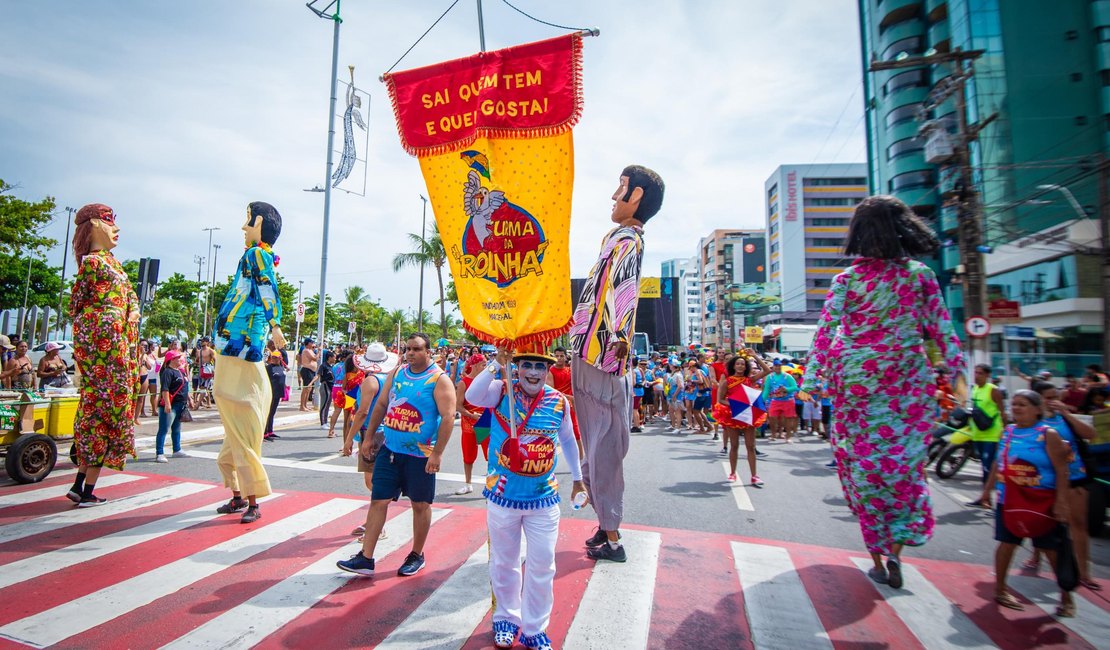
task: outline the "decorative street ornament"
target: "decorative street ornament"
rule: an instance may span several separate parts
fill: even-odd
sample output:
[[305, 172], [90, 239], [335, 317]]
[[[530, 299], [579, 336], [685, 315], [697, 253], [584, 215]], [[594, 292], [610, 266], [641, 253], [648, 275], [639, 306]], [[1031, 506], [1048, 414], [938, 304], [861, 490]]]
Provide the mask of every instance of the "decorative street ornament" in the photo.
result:
[[357, 157], [353, 129], [356, 124], [361, 130], [366, 131], [366, 125], [359, 110], [362, 105], [361, 97], [357, 93], [354, 83], [354, 66], [348, 66], [351, 80], [346, 93], [346, 107], [343, 118], [344, 138], [344, 145], [339, 163], [333, 173], [332, 178], [333, 182], [332, 187], [336, 187], [348, 177], [353, 170]]

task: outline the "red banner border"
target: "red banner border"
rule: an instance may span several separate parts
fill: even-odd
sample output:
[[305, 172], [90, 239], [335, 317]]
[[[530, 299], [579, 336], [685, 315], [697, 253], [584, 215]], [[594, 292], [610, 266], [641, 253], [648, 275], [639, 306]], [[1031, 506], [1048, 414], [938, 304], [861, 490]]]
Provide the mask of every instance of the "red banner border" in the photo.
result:
[[[570, 131], [580, 119], [583, 107], [583, 76], [582, 33], [572, 33], [571, 38], [571, 56], [574, 102], [573, 113], [561, 123], [541, 127], [505, 128], [477, 127], [473, 133], [461, 139], [447, 143], [426, 147], [414, 147], [406, 139], [401, 120], [401, 113], [397, 98], [394, 76], [391, 72], [383, 75], [390, 98], [401, 146], [411, 155], [417, 157], [424, 157], [444, 154], [463, 149], [469, 146], [479, 138], [508, 138], [523, 139], [535, 137], [549, 137]], [[565, 35], [546, 40], [552, 41], [566, 38]]]

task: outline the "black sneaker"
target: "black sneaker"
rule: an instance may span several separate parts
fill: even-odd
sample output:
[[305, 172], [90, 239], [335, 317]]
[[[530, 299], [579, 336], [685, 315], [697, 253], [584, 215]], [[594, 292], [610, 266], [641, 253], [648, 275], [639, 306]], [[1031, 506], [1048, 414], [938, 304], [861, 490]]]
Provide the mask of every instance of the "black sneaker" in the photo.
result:
[[81, 500], [81, 495], [79, 491], [75, 489], [71, 489], [66, 495], [67, 498], [75, 504], [79, 504]]
[[261, 518], [260, 509], [256, 506], [250, 506], [246, 511], [241, 518], [241, 524], [247, 524], [252, 523]]
[[757, 449], [755, 451], [755, 455], [757, 458], [766, 457], [768, 454]]
[[233, 497], [228, 503], [217, 508], [217, 514], [229, 514], [241, 511], [248, 507], [248, 503], [245, 499]]
[[714, 432], [713, 439], [715, 441], [719, 440], [719, 434]]
[[410, 552], [407, 556], [405, 561], [398, 570], [398, 576], [412, 576], [422, 569], [425, 565], [424, 555], [421, 553]]
[[626, 554], [623, 545], [619, 545], [614, 550], [610, 544], [606, 543], [594, 548], [587, 549], [587, 556], [592, 559], [597, 560], [606, 560], [623, 563], [626, 561]]
[[[607, 543], [608, 539], [607, 534], [598, 527], [595, 534], [585, 541], [585, 545], [589, 548], [595, 548]], [[618, 530], [618, 540], [622, 538]]]
[[641, 427], [631, 427], [630, 432], [634, 433], [638, 433], [642, 432], [642, 431]]
[[354, 555], [348, 560], [337, 561], [337, 567], [342, 570], [353, 573], [365, 576], [373, 576], [375, 568], [375, 560], [372, 558], [366, 558], [360, 550], [356, 555]]
[[107, 502], [107, 498], [101, 498], [94, 495], [87, 496], [82, 496], [77, 504], [77, 507], [82, 508], [99, 506]]

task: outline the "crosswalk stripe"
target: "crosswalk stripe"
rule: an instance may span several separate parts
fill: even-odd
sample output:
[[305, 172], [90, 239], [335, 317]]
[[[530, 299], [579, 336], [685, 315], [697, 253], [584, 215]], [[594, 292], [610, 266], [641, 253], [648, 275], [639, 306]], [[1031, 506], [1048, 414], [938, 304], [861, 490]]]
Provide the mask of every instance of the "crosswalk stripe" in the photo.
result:
[[[1059, 619], [1060, 624], [1067, 626], [1096, 648], [1110, 648], [1110, 616], [1102, 609], [1077, 592], [1073, 592], [1072, 596], [1076, 606], [1076, 617]], [[1060, 602], [1060, 592], [1054, 580], [1016, 575], [1010, 575], [1007, 579], [1008, 585], [1051, 616]]]
[[60, 513], [33, 518], [15, 523], [0, 526], [0, 544], [38, 535], [72, 525], [90, 522], [211, 489], [212, 485], [186, 482], [111, 500], [103, 505], [87, 508], [75, 508], [66, 500], [67, 510]]
[[208, 548], [200, 552], [50, 609], [0, 627], [0, 636], [36, 647], [48, 646], [102, 624], [212, 575], [365, 505], [363, 500], [336, 498]]
[[[341, 572], [335, 565], [337, 561], [346, 559], [358, 549], [350, 545], [343, 545], [295, 574], [170, 643], [163, 646], [163, 650], [173, 648], [187, 649], [200, 648], [250, 648], [315, 605], [348, 581], [360, 577], [353, 574]], [[395, 516], [385, 523], [386, 539], [378, 542], [374, 553], [380, 557], [390, 554], [408, 544], [412, 538], [411, 518], [407, 516]], [[446, 509], [432, 508], [432, 527], [452, 511]]]
[[[742, 481], [738, 480], [729, 484], [730, 489], [735, 500], [738, 508], [743, 511], [754, 511], [754, 507]], [[722, 461], [722, 465], [724, 469], [725, 477], [729, 475], [731, 468], [728, 461]]]
[[[886, 585], [872, 584], [894, 610], [905, 625], [926, 648], [938, 648], [950, 646], [954, 634], [960, 639], [959, 647], [963, 649], [978, 649], [989, 650], [998, 646], [969, 618], [952, 603], [912, 565], [902, 563], [902, 571], [904, 582], [903, 589], [894, 589]], [[857, 557], [851, 559], [861, 570], [866, 571], [874, 566], [870, 559]], [[942, 611], [947, 619], [945, 625], [937, 625], [937, 617]]]
[[436, 590], [381, 642], [377, 647], [398, 650], [443, 649], [458, 650], [471, 636], [476, 626], [481, 622], [491, 605], [488, 563], [488, 544], [483, 544]]
[[[345, 465], [334, 465], [324, 461], [333, 460], [329, 456], [309, 461], [267, 457], [262, 457], [262, 463], [266, 466], [331, 473], [355, 474], [357, 469], [353, 463]], [[461, 483], [465, 482], [465, 477], [461, 474], [457, 474], [442, 472], [437, 472], [436, 477], [437, 481], [457, 482]], [[189, 456], [198, 458], [213, 459], [218, 458], [218, 453], [201, 450], [189, 450]]]
[[752, 635], [752, 640], [757, 648], [809, 649], [832, 648], [831, 642], [804, 587], [787, 550], [781, 547], [735, 541], [731, 543]]
[[[226, 499], [178, 514], [132, 528], [129, 528], [94, 539], [39, 554], [6, 564], [0, 570], [0, 589], [23, 581], [41, 576], [54, 570], [85, 562], [168, 535], [221, 516], [214, 511], [217, 507], [224, 504]], [[272, 494], [266, 497], [258, 499], [258, 503], [265, 503], [282, 495]]]
[[[64, 497], [66, 492], [65, 485], [56, 484], [22, 492], [0, 496], [0, 508], [4, 508]], [[144, 479], [145, 477], [137, 475], [117, 473], [101, 477], [96, 485], [100, 488], [123, 484]], [[60, 474], [56, 472], [51, 477]]]
[[622, 531], [622, 540], [630, 559], [624, 564], [597, 561], [564, 643], [567, 648], [647, 648], [661, 539], [659, 532], [626, 529]]

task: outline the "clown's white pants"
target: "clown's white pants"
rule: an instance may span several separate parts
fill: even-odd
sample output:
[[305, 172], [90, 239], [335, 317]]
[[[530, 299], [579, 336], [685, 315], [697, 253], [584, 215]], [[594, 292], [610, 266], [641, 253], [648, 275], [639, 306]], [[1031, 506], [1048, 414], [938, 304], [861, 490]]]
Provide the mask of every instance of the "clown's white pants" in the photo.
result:
[[[487, 502], [487, 521], [490, 540], [490, 576], [496, 603], [492, 621], [506, 620], [521, 627], [521, 632], [526, 635], [534, 635], [546, 630], [551, 614], [553, 602], [553, 582], [555, 574], [555, 552], [560, 516], [558, 504], [545, 508], [532, 510], [513, 509]], [[521, 534], [522, 530], [527, 546], [523, 577], [520, 561]]]

